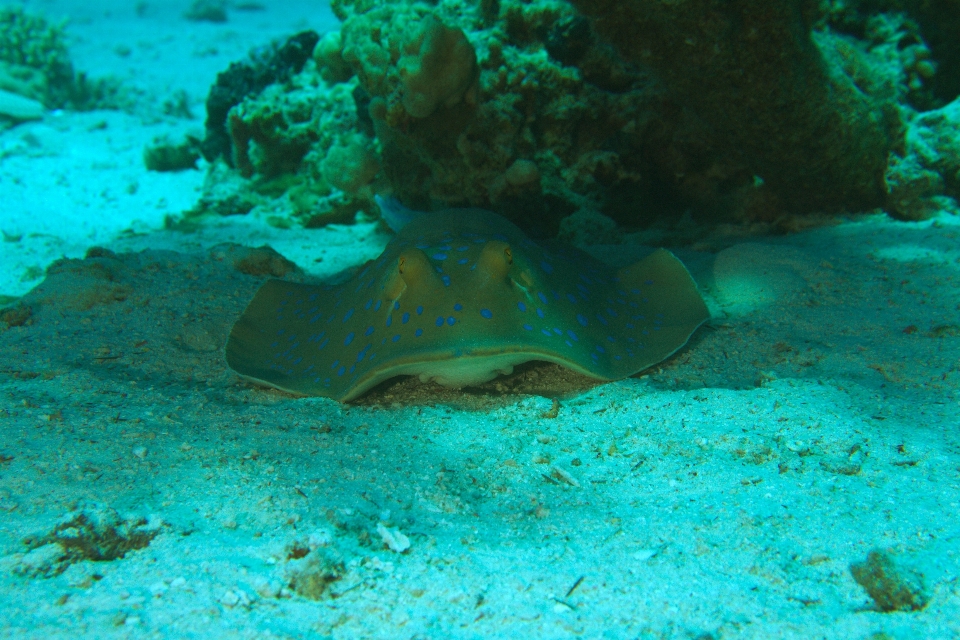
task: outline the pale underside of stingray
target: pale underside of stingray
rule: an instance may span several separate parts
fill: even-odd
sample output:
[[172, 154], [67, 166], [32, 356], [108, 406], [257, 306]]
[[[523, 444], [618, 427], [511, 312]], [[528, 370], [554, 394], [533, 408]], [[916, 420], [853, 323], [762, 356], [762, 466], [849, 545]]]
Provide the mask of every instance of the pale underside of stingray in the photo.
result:
[[458, 209], [418, 217], [401, 230], [380, 256], [343, 284], [319, 286], [272, 280], [262, 286], [232, 329], [226, 348], [228, 366], [246, 378], [293, 393], [350, 401], [385, 379], [409, 374], [453, 388], [477, 384], [511, 372], [514, 366], [531, 360], [550, 361], [599, 380], [611, 381], [627, 377], [660, 362], [681, 348], [710, 315], [688, 271], [670, 252], [662, 250], [618, 271], [573, 248], [546, 249], [529, 239], [512, 223], [493, 213], [476, 209]]

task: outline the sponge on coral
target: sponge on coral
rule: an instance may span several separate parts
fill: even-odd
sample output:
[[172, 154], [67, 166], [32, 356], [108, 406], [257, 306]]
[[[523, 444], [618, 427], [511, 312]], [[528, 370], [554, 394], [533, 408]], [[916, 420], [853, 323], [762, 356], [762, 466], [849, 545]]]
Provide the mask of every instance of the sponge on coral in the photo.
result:
[[354, 194], [373, 180], [380, 168], [379, 162], [376, 155], [362, 135], [356, 134], [334, 146], [330, 150], [322, 165], [322, 174], [327, 183], [345, 192]]
[[398, 60], [397, 65], [403, 87], [402, 103], [406, 111], [413, 117], [421, 118], [429, 116], [441, 105], [452, 106], [458, 103], [473, 85], [477, 76], [477, 60], [475, 51], [461, 29], [448, 27], [429, 14], [418, 33], [404, 48], [404, 55]]

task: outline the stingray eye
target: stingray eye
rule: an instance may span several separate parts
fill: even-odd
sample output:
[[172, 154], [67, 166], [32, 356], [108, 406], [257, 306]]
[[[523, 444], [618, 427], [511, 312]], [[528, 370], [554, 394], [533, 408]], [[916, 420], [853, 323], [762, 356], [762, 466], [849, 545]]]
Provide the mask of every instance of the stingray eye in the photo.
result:
[[512, 252], [510, 247], [509, 246], [504, 249], [504, 253], [505, 259], [508, 265], [512, 265], [513, 261], [513, 257]]
[[401, 256], [398, 260], [398, 273], [403, 274], [404, 271], [405, 257]]

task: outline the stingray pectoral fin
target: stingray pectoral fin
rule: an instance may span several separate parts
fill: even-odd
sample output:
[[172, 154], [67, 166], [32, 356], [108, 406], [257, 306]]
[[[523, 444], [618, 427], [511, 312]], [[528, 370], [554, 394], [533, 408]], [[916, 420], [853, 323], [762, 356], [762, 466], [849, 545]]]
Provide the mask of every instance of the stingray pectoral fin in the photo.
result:
[[667, 250], [659, 249], [646, 258], [619, 271], [619, 287], [630, 290], [639, 290], [646, 299], [645, 312], [652, 317], [656, 327], [645, 338], [645, 350], [643, 356], [646, 366], [650, 366], [668, 357], [684, 346], [696, 329], [710, 318], [709, 311], [692, 277], [680, 260]]
[[277, 333], [284, 328], [284, 323], [278, 318], [284, 305], [293, 299], [315, 293], [318, 287], [277, 280], [269, 280], [263, 284], [233, 327], [226, 343], [226, 359], [229, 366], [242, 377], [289, 392], [310, 395], [312, 390], [297, 388], [304, 383], [276, 365], [276, 354], [285, 347], [276, 346], [282, 336]]

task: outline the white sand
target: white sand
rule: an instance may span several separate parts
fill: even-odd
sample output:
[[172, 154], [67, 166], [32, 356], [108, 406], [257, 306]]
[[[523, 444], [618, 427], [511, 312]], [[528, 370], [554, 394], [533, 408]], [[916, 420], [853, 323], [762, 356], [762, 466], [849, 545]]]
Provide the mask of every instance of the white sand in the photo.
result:
[[[554, 418], [549, 396], [412, 390], [407, 382], [381, 390], [360, 407], [293, 397], [244, 385], [225, 366], [221, 349], [230, 327], [263, 278], [239, 274], [221, 243], [268, 244], [315, 275], [327, 276], [378, 254], [387, 239], [370, 224], [308, 231], [280, 231], [250, 217], [225, 218], [192, 235], [162, 230], [163, 217], [194, 204], [203, 173], [156, 174], [143, 169], [141, 150], [156, 135], [202, 127], [202, 102], [216, 72], [268, 38], [330, 24], [329, 13], [306, 2], [287, 2], [260, 13], [233, 12], [227, 25], [193, 24], [179, 18], [187, 3], [160, 4], [138, 19], [126, 2], [49, 1], [28, 6], [73, 17], [78, 67], [126, 75], [160, 97], [186, 89], [198, 120], [149, 122], [121, 113], [59, 114], [0, 134], [0, 229], [21, 241], [0, 243], [0, 294], [22, 295], [41, 282], [42, 269], [61, 256], [80, 258], [94, 244], [122, 254], [63, 264], [28, 298], [34, 317], [0, 335], [0, 636], [14, 638], [303, 638], [583, 637], [588, 638], [960, 638], [960, 223], [950, 216], [910, 225], [874, 215], [812, 232], [739, 244], [714, 255], [681, 252], [704, 288], [715, 317], [678, 356], [643, 377], [590, 388], [563, 399]], [[887, 551], [905, 572], [921, 573], [928, 605], [920, 611], [881, 613], [849, 570], [875, 549]], [[136, 521], [118, 544], [125, 556], [103, 561], [61, 557], [72, 539], [89, 554], [110, 547], [110, 531]], [[115, 509], [118, 521], [84, 531], [76, 513], [108, 518]], [[127, 58], [114, 53], [120, 43], [133, 49]], [[133, 544], [138, 526], [150, 544]], [[321, 590], [325, 570], [338, 578]]]

